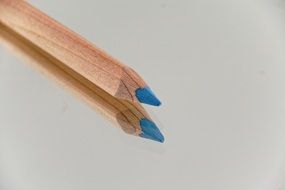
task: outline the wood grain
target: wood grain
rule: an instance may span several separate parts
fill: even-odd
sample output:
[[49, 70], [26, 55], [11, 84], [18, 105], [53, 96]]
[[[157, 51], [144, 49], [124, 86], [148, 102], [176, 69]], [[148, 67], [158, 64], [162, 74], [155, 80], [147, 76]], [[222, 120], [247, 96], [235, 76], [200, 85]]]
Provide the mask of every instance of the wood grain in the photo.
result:
[[0, 23], [0, 44], [10, 48], [14, 52], [22, 58], [25, 58], [29, 64], [42, 72], [46, 76], [56, 81], [70, 91], [104, 116], [118, 125], [127, 133], [135, 135], [138, 135], [142, 133], [141, 128], [139, 123], [140, 119], [145, 118], [150, 119], [150, 117], [141, 105], [135, 102], [131, 103], [129, 101], [118, 99], [109, 94], [79, 74], [73, 71], [60, 61], [41, 49], [6, 26]]
[[28, 40], [36, 46], [61, 62], [63, 64], [57, 65], [69, 73], [78, 75], [95, 84], [111, 95], [116, 97], [134, 102], [138, 101], [135, 95], [135, 91], [139, 88], [143, 88], [147, 85], [138, 74], [130, 68], [122, 64], [77, 34], [73, 32], [46, 15], [29, 4], [25, 1], [21, 0], [0, 0], [0, 21], [9, 28]]

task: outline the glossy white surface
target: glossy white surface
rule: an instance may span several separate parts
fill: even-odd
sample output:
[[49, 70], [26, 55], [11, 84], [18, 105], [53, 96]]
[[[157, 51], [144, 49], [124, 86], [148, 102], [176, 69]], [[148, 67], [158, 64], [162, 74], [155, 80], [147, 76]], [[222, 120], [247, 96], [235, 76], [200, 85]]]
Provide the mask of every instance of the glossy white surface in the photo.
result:
[[165, 144], [161, 144], [126, 135], [79, 100], [53, 82], [43, 76], [11, 52], [0, 46], [0, 190], [29, 190], [128, 189], [145, 190], [162, 189], [166, 190], [179, 189], [212, 190], [281, 190], [284, 182], [285, 166], [285, 30], [285, 1], [281, 0], [268, 1], [234, 0], [173, 1], [169, 0], [120, 0], [95, 1], [57, 0], [42, 1], [30, 0], [34, 5], [82, 35], [136, 70], [145, 78], [162, 101], [162, 108], [147, 107], [166, 136]]

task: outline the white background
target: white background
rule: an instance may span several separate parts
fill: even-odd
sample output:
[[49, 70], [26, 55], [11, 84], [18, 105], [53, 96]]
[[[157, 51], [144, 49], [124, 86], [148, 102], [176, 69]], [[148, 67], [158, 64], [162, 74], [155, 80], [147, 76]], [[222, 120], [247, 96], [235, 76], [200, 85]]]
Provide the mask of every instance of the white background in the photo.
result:
[[11, 52], [1, 46], [0, 53], [0, 190], [92, 190], [96, 189], [141, 190], [168, 190], [177, 189], [210, 190], [280, 190], [284, 181], [285, 167], [285, 39], [284, 21], [285, 1], [281, 0], [265, 1], [235, 0], [143, 0], [84, 0], [54, 0], [44, 1], [30, 0], [34, 5], [136, 70], [143, 76], [164, 104], [158, 108], [146, 106], [165, 135], [166, 141], [162, 144], [127, 135], [81, 101], [41, 74]]

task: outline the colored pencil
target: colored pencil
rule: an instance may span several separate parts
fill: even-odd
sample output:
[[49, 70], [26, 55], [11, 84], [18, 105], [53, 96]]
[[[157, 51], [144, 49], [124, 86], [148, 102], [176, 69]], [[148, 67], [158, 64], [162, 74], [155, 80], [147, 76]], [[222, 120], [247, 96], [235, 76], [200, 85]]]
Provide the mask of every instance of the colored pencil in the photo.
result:
[[68, 29], [64, 26], [23, 0], [0, 0], [0, 21], [5, 25], [35, 45], [63, 63], [66, 72], [72, 71], [90, 81], [111, 95], [115, 97], [133, 102], [139, 102], [157, 106], [159, 106], [161, 103], [141, 77], [133, 70], [127, 66], [122, 64], [117, 60], [108, 55], [103, 51], [93, 45], [82, 37]]
[[14, 52], [22, 58], [23, 57], [34, 67], [42, 72], [46, 76], [56, 81], [74, 94], [111, 121], [122, 128], [126, 133], [142, 137], [160, 142], [164, 142], [164, 137], [149, 116], [142, 106], [138, 103], [120, 99], [112, 96], [91, 82], [76, 73], [70, 74], [73, 71], [66, 72], [67, 69], [65, 65], [36, 46], [7, 27], [0, 23], [0, 44], [3, 44]]

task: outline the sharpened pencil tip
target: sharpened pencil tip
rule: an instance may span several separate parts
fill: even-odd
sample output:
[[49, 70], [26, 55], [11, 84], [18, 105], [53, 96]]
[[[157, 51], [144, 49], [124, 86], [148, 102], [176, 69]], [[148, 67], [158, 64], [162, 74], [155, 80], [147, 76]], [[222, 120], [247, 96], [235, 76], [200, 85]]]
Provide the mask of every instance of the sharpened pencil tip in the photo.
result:
[[140, 138], [141, 137], [149, 139], [163, 143], [164, 141], [164, 137], [161, 133], [160, 131], [154, 123], [148, 119], [144, 118], [140, 120], [140, 125], [143, 132], [143, 133], [140, 134]]
[[139, 101], [139, 102], [155, 106], [160, 106], [161, 104], [161, 103], [158, 98], [157, 98], [149, 87], [143, 87], [145, 88], [140, 88], [136, 90], [136, 96]]

